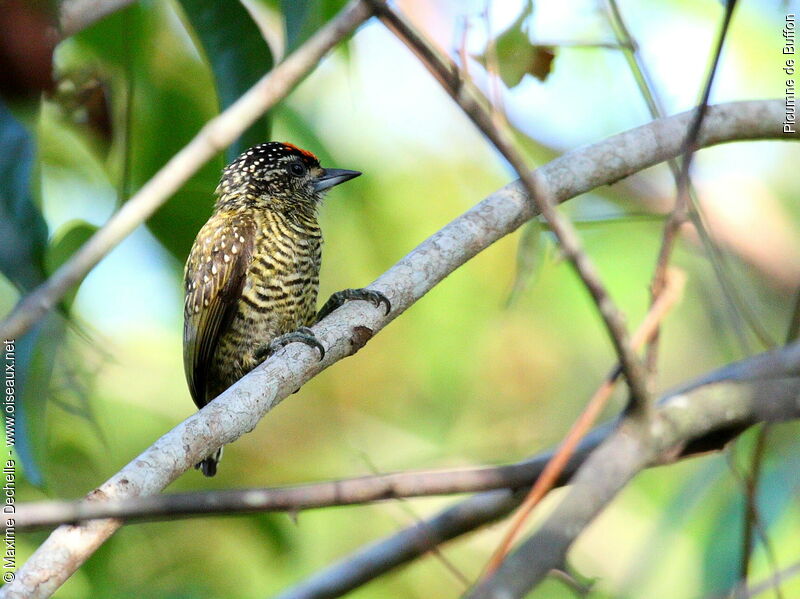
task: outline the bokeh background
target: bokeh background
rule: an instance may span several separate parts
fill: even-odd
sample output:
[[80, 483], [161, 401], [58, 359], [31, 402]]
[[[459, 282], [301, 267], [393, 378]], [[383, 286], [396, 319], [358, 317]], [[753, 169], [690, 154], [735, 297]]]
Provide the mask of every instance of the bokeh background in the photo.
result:
[[[217, 478], [186, 472], [168, 491], [283, 485], [380, 472], [509, 462], [557, 444], [615, 358], [595, 308], [544, 228], [535, 224], [498, 242], [441, 283], [360, 352], [321, 374], [267, 416], [257, 429], [228, 447]], [[196, 2], [142, 1], [56, 44], [48, 2], [4, 2], [2, 21], [4, 175], [20, 189], [17, 207], [4, 206], [0, 314], [8, 313], [22, 293], [61, 263], [229, 100], [218, 80]], [[182, 265], [196, 231], [209, 215], [224, 155], [201, 170], [163, 209], [97, 266], [61, 310], [21, 341], [25, 378], [19, 448], [25, 459], [18, 499], [77, 498], [98, 485], [194, 410], [181, 368]], [[362, 170], [365, 175], [331, 192], [320, 215], [325, 237], [321, 298], [340, 288], [365, 286], [429, 235], [513, 178], [513, 174], [411, 54], [378, 23], [371, 20], [334, 52], [248, 136], [290, 141], [315, 152], [327, 166]], [[717, 252], [711, 257], [689, 229], [673, 259], [689, 276], [684, 299], [664, 323], [657, 384], [659, 390], [784, 341], [800, 276], [800, 145], [785, 142], [748, 142], [704, 150], [696, 157], [693, 175]], [[506, 112], [533, 164], [651, 120], [611, 27], [604, 2], [402, 0], [396, 5], [453, 56], [469, 55], [468, 72]], [[139, 524], [123, 528], [58, 592], [57, 597], [250, 598], [271, 596], [373, 539], [397, 530], [454, 501], [441, 498], [302, 512]], [[739, 578], [744, 517], [744, 477], [750, 466], [755, 432], [751, 430], [725, 452], [643, 472], [584, 534], [570, 553], [570, 565], [581, 578], [595, 582], [590, 597], [664, 598], [725, 596]], [[634, 326], [644, 315], [663, 222], [675, 195], [669, 170], [662, 165], [564, 205], [614, 297]], [[688, 110], [698, 99], [724, 9], [718, 1], [619, 2], [668, 113]], [[784, 96], [781, 30], [787, 13], [798, 13], [798, 2], [744, 0], [736, 11], [712, 94], [713, 102]], [[797, 423], [774, 426], [768, 441], [757, 503], [769, 549], [759, 538], [750, 563], [753, 583], [798, 560], [800, 455]], [[243, 39], [234, 74], [262, 73], [337, 11], [342, 2], [248, 2], [268, 41], [235, 9], [219, 43]], [[458, 597], [464, 587], [435, 556], [429, 556], [353, 593], [352, 597]], [[543, 81], [528, 74], [510, 87], [487, 74], [479, 58], [494, 44], [500, 65], [512, 61], [523, 40], [556, 45], [552, 68]], [[505, 528], [498, 524], [444, 547], [444, 554], [469, 579], [476, 577]], [[17, 536], [20, 563], [45, 539], [45, 532]], [[552, 579], [530, 597], [573, 597], [575, 592]], [[784, 584], [784, 597], [800, 596], [800, 580]], [[716, 260], [733, 295], [724, 292], [711, 261]], [[24, 53], [12, 50], [19, 37], [30, 43]], [[607, 416], [625, 404], [620, 391]]]

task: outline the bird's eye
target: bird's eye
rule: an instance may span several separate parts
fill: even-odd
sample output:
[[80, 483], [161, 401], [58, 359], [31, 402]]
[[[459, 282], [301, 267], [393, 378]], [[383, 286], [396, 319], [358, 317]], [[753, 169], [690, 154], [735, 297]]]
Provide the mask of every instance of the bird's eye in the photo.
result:
[[304, 176], [306, 174], [307, 170], [304, 164], [300, 162], [294, 162], [290, 164], [289, 169], [291, 174], [298, 177]]

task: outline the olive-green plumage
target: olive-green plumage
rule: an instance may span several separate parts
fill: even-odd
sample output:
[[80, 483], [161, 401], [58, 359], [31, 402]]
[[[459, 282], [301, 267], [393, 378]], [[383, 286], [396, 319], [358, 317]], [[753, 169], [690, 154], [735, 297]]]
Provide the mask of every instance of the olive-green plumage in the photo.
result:
[[[289, 144], [271, 142], [251, 148], [224, 170], [213, 214], [197, 235], [185, 268], [184, 366], [191, 394], [200, 409], [260, 363], [272, 348], [271, 344], [279, 337], [315, 323], [322, 239], [317, 219], [317, 210], [325, 190], [360, 173], [335, 169], [323, 169], [314, 155]], [[206, 475], [213, 476], [219, 456], [219, 451], [198, 464]]]

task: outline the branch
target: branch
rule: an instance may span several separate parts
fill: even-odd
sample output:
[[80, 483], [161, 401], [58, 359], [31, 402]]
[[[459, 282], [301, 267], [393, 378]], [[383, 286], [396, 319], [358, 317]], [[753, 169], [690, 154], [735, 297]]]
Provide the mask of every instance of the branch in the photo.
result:
[[[466, 261], [534, 216], [534, 208], [517, 181], [499, 190], [437, 232], [374, 282], [373, 287], [385, 293], [392, 302], [393, 312], [386, 318], [381, 311], [364, 302], [349, 302], [313, 328], [327, 350], [325, 359], [319, 363], [316, 353], [297, 343], [284, 348], [201, 410], [176, 427], [91, 494], [90, 498], [115, 499], [156, 494], [207, 454], [252, 430], [267, 412], [320, 371], [364, 346], [368, 339]], [[557, 200], [564, 201], [600, 185], [608, 184], [679, 154], [691, 111], [647, 124], [586, 147], [568, 153], [538, 169]], [[79, 526], [58, 528], [18, 572], [16, 580], [0, 589], [0, 598], [23, 597], [47, 597], [121, 525], [117, 520], [102, 520]], [[698, 142], [700, 147], [741, 139], [794, 139], [782, 132], [783, 100], [732, 103], [711, 107]]]
[[230, 144], [248, 127], [265, 112], [286, 96], [336, 44], [353, 31], [371, 15], [370, 11], [360, 0], [354, 0], [323, 28], [260, 80], [233, 104], [203, 127], [189, 144], [176, 154], [134, 195], [64, 264], [45, 282], [23, 298], [0, 326], [0, 338], [8, 339], [19, 338], [45, 314], [122, 240], [150, 216], [211, 158]]
[[[703, 376], [661, 399], [655, 412], [655, 422], [670, 423], [674, 435], [683, 447], [682, 451], [668, 449], [647, 465], [654, 465], [723, 447], [732, 438], [724, 431], [733, 430], [739, 432], [761, 420], [774, 421], [800, 417], [800, 404], [797, 400], [800, 392], [800, 343], [778, 351], [762, 354]], [[401, 565], [421, 556], [438, 545], [501, 518], [517, 507], [526, 493], [505, 490], [481, 493], [444, 510], [437, 515], [360, 550], [280, 595], [277, 599], [317, 599], [338, 597]], [[560, 485], [576, 471], [597, 446], [619, 433], [611, 425], [597, 429], [586, 439], [564, 472]], [[549, 453], [527, 461], [532, 467], [535, 463], [540, 471], [553, 454]], [[751, 400], [748, 396], [757, 394], [759, 387], [766, 397]], [[785, 383], [785, 374], [794, 375], [793, 387]], [[777, 391], [771, 396], [767, 395], [771, 387]]]
[[[88, 500], [68, 501], [47, 501], [17, 504], [13, 527], [17, 532], [99, 519], [113, 518], [129, 522], [163, 520], [189, 516], [205, 516], [261, 512], [277, 512], [362, 504], [393, 499], [433, 496], [527, 487], [538, 478], [552, 452], [546, 452], [523, 461], [507, 465], [427, 471], [416, 471], [366, 476], [279, 488], [260, 488], [166, 494], [105, 501]], [[595, 429], [587, 442], [577, 449], [578, 456], [570, 461], [557, 482], [563, 485], [584, 458], [608, 433], [608, 426]], [[2, 521], [0, 531], [7, 527]]]

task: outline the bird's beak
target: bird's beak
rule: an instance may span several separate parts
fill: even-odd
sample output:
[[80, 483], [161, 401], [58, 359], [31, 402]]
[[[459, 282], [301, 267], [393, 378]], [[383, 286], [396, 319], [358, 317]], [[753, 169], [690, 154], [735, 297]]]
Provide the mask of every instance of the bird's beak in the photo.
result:
[[322, 173], [314, 183], [314, 189], [318, 192], [325, 190], [354, 178], [362, 174], [361, 172], [357, 171], [342, 169], [323, 169]]

